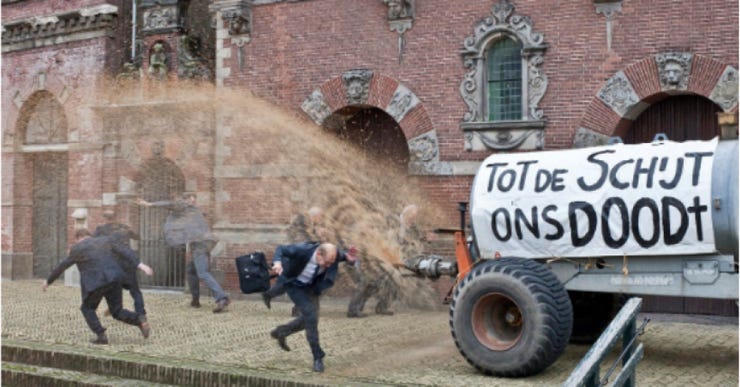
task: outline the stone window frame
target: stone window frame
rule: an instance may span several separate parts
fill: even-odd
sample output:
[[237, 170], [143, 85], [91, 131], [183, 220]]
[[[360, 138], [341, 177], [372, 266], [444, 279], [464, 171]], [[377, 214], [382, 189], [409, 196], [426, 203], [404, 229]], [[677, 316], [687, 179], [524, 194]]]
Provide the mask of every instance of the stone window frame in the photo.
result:
[[[474, 150], [472, 143], [476, 135], [488, 149], [513, 149], [522, 146], [529, 137], [535, 135], [536, 141], [524, 148], [544, 148], [543, 140], [546, 121], [543, 110], [538, 106], [547, 89], [548, 79], [540, 67], [544, 61], [544, 54], [548, 46], [542, 34], [533, 31], [531, 19], [527, 16], [516, 14], [514, 5], [508, 0], [501, 0], [492, 6], [492, 13], [475, 25], [473, 34], [465, 39], [461, 55], [466, 72], [460, 86], [460, 93], [467, 108], [460, 126], [465, 133], [466, 150]], [[495, 42], [506, 38], [511, 39], [522, 45], [522, 119], [505, 121], [488, 121], [487, 102], [486, 56], [489, 49]]]

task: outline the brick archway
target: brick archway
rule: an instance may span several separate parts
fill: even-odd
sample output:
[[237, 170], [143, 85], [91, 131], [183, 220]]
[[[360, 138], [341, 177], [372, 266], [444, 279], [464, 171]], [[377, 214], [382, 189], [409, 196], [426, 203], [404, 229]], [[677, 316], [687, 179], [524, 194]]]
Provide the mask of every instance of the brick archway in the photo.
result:
[[[589, 132], [593, 135], [611, 136], [626, 131], [635, 119], [653, 103], [673, 94], [685, 94], [702, 96], [715, 102], [716, 97], [713, 93], [728, 70], [737, 72], [729, 66], [716, 60], [694, 53], [691, 63], [691, 70], [688, 76], [688, 83], [686, 89], [676, 93], [668, 93], [661, 88], [657, 61], [655, 56], [650, 56], [625, 68], [606, 81], [600, 90], [594, 96], [577, 126], [578, 130], [574, 139], [574, 147], [580, 141], [579, 136]], [[619, 109], [606, 103], [602, 93], [612, 84], [620, 84], [632, 94], [632, 103], [625, 104], [623, 109]], [[734, 111], [738, 109], [737, 101], [730, 109]]]
[[[396, 80], [387, 76], [375, 73], [369, 80], [368, 95], [362, 106], [374, 107], [384, 111], [394, 118], [403, 132], [407, 142], [420, 135], [429, 132], [434, 129], [430, 118], [423, 104], [410, 89]], [[303, 109], [317, 124], [322, 125], [324, 120], [333, 113], [352, 104], [349, 100], [343, 80], [341, 75], [329, 80], [313, 91], [311, 95], [302, 105]], [[407, 94], [415, 103], [411, 108], [404, 112], [393, 112], [394, 98]], [[314, 113], [310, 112], [310, 100], [321, 107], [321, 112]]]
[[39, 92], [46, 92], [50, 94], [60, 106], [64, 107], [70, 96], [70, 90], [58, 77], [52, 76], [45, 73], [38, 73], [26, 85], [23, 89], [16, 90], [14, 94], [12, 106], [16, 109], [7, 109], [8, 121], [16, 124], [12, 131], [14, 135], [5, 137], [6, 140], [12, 140], [15, 147], [23, 145], [23, 137], [26, 133], [21, 133], [19, 126], [23, 117], [21, 117], [21, 110], [31, 98]]

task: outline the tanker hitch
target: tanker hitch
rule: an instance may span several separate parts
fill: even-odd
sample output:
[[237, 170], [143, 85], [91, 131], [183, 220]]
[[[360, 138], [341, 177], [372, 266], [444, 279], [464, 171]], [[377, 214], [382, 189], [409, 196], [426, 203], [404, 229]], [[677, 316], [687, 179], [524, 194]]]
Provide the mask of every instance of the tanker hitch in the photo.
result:
[[402, 266], [416, 275], [416, 276], [424, 278], [437, 279], [443, 275], [445, 276], [456, 277], [458, 273], [458, 267], [456, 262], [447, 261], [443, 257], [436, 255], [423, 255], [403, 260]]

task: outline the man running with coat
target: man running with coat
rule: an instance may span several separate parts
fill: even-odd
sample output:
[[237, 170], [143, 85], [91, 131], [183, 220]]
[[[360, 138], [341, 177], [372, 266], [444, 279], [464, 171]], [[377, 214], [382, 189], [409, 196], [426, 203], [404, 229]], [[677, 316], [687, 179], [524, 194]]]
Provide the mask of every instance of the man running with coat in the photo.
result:
[[288, 295], [300, 313], [295, 319], [283, 325], [278, 326], [271, 332], [271, 336], [276, 339], [283, 350], [290, 351], [285, 339], [290, 335], [305, 329], [307, 339], [314, 359], [313, 370], [317, 372], [324, 372], [323, 358], [325, 354], [319, 343], [318, 325], [319, 309], [319, 297], [321, 293], [334, 285], [338, 270], [338, 263], [342, 261], [354, 262], [356, 258], [352, 250], [348, 253], [338, 251], [337, 247], [330, 243], [300, 243], [289, 245], [279, 245], [276, 249], [273, 259], [273, 270], [280, 275]]

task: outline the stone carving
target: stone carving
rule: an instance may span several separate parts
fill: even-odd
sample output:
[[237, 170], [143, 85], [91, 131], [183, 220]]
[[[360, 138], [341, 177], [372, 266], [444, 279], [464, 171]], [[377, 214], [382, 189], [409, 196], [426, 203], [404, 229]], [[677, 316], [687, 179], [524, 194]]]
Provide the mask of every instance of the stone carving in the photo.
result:
[[630, 82], [622, 71], [618, 71], [615, 75], [611, 77], [598, 93], [598, 97], [608, 106], [617, 113], [620, 117], [624, 117], [629, 111], [639, 100], [639, 99]]
[[543, 110], [538, 108], [538, 104], [543, 97], [546, 91], [548, 82], [547, 78], [538, 66], [542, 64], [543, 60], [542, 55], [538, 53], [534, 55], [529, 61], [528, 66], [528, 100], [529, 116], [533, 119], [541, 120], [544, 115]]
[[657, 64], [660, 83], [662, 91], [679, 90], [687, 90], [689, 77], [691, 72], [692, 54], [688, 53], [672, 52], [654, 55]]
[[414, 0], [383, 0], [383, 3], [388, 6], [388, 20], [395, 20], [409, 18], [413, 18], [414, 14]]
[[124, 82], [129, 81], [136, 80], [140, 78], [139, 70], [133, 62], [127, 62], [123, 64], [121, 72], [116, 76], [116, 80], [120, 82]]
[[708, 98], [716, 103], [726, 112], [731, 110], [738, 104], [738, 73], [736, 69], [728, 65]]
[[402, 63], [403, 56], [403, 52], [405, 48], [405, 32], [411, 29], [413, 24], [415, 3], [414, 5], [414, 0], [382, 0], [388, 7], [387, 19], [389, 23], [390, 30], [398, 33], [398, 60], [399, 64]]
[[537, 105], [547, 91], [548, 79], [540, 68], [544, 60], [543, 55], [547, 48], [543, 35], [533, 31], [530, 17], [515, 14], [515, 6], [508, 0], [501, 0], [492, 6], [491, 15], [476, 24], [473, 31], [473, 35], [465, 38], [462, 56], [464, 66], [469, 69], [461, 83], [460, 90], [463, 100], [467, 106], [468, 110], [464, 115], [463, 122], [486, 122], [487, 118], [480, 107], [485, 106], [487, 88], [483, 83], [483, 75], [485, 71], [485, 52], [491, 42], [493, 37], [499, 35], [507, 35], [521, 44], [528, 70], [522, 74], [522, 80], [527, 89], [525, 93], [528, 97], [526, 102], [527, 120], [544, 120], [543, 111]]
[[612, 21], [618, 13], [622, 12], [622, 0], [605, 0], [597, 1], [595, 0], [594, 3], [595, 9], [597, 14], [602, 14], [606, 19], [606, 31], [607, 49], [611, 51], [612, 41]]
[[386, 108], [386, 112], [394, 118], [396, 122], [400, 122], [408, 112], [414, 108], [419, 102], [418, 97], [406, 87], [402, 85], [399, 85], [396, 90], [391, 100]]
[[357, 69], [355, 70], [350, 70], [344, 73], [342, 77], [345, 87], [348, 104], [364, 104], [367, 100], [369, 93], [370, 81], [374, 72], [366, 69]]
[[600, 133], [582, 127], [578, 128], [575, 134], [573, 142], [573, 148], [584, 148], [596, 146], [605, 145], [608, 143], [609, 137]]
[[523, 144], [530, 136], [536, 135], [535, 149], [544, 149], [544, 132], [541, 130], [531, 130], [517, 131], [518, 133], [514, 133], [510, 130], [498, 130], [492, 137], [482, 132], [474, 132], [481, 142], [488, 148], [496, 150], [509, 150], [517, 148]]
[[167, 57], [165, 51], [164, 46], [162, 42], [156, 42], [152, 47], [150, 54], [149, 64], [148, 71], [149, 76], [157, 79], [162, 80], [167, 77], [168, 68], [167, 63]]
[[435, 131], [431, 131], [411, 139], [408, 143], [410, 154], [410, 162], [428, 162], [438, 160], [438, 143]]
[[222, 15], [224, 20], [224, 23], [227, 27], [230, 36], [241, 35], [247, 35], [251, 33], [251, 11], [248, 7], [244, 9], [240, 8], [235, 8], [222, 11]]
[[187, 35], [179, 37], [178, 52], [178, 75], [180, 78], [191, 79], [200, 79], [205, 80], [210, 79], [211, 72], [205, 64], [205, 60], [200, 55], [200, 43], [198, 39], [197, 39]]
[[332, 112], [325, 99], [322, 92], [317, 89], [312, 92], [308, 98], [305, 99], [301, 105], [302, 110], [315, 122], [319, 125], [322, 125], [326, 118], [330, 116]]
[[148, 32], [175, 28], [179, 27], [178, 18], [178, 9], [176, 3], [174, 5], [164, 6], [154, 5], [153, 8], [145, 9], [143, 13], [143, 30]]

